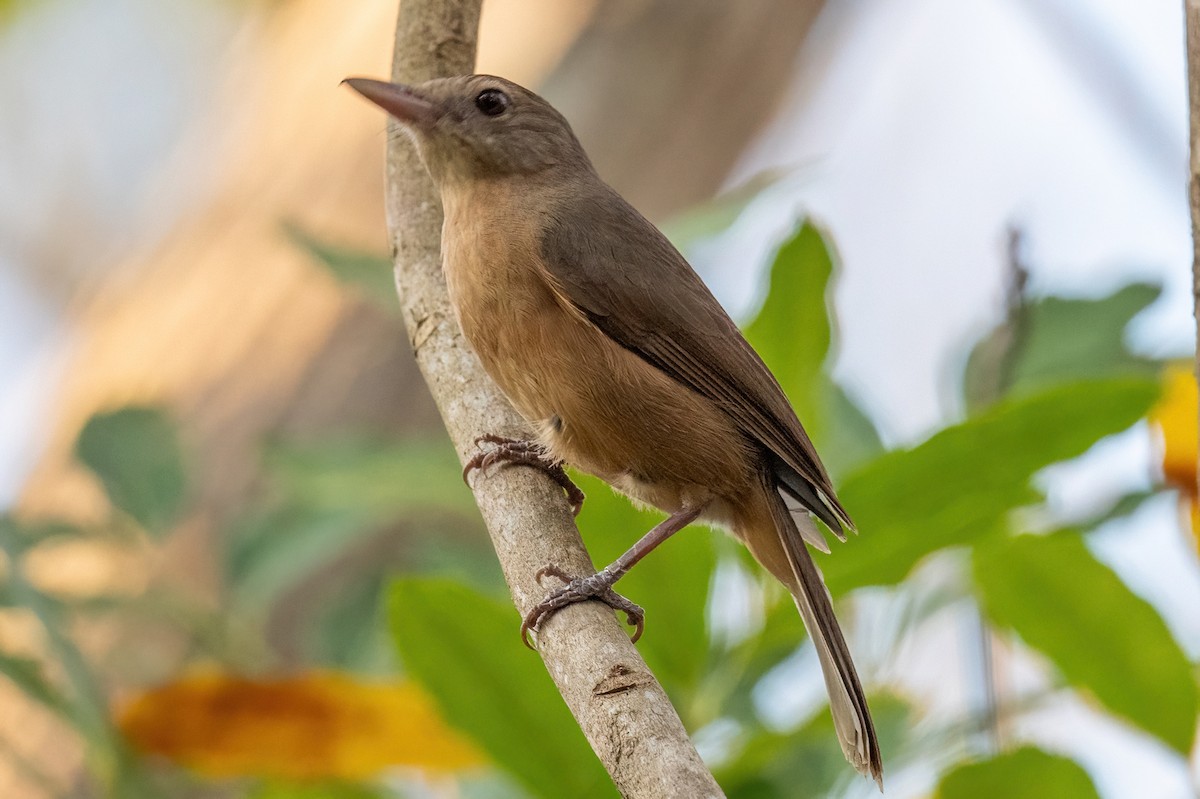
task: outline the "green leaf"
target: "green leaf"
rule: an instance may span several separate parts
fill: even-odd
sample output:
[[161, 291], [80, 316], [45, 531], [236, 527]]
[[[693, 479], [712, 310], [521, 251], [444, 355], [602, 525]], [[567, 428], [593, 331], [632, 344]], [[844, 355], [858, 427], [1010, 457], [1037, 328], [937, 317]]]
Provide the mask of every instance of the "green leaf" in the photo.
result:
[[46, 677], [41, 663], [33, 659], [0, 653], [0, 676], [8, 679], [29, 698], [38, 702], [61, 716], [68, 717], [67, 702], [60, 692]]
[[772, 370], [802, 418], [812, 413], [812, 388], [830, 349], [832, 334], [826, 295], [833, 271], [833, 258], [820, 231], [810, 221], [806, 221], [779, 249], [771, 266], [767, 296], [757, 316], [745, 329], [746, 336]]
[[129, 515], [150, 533], [167, 533], [184, 508], [186, 485], [182, 453], [175, 427], [161, 408], [127, 407], [112, 412], [97, 414], [86, 423], [76, 442], [76, 454], [100, 479], [112, 504]]
[[262, 785], [248, 795], [253, 799], [382, 799], [389, 795], [367, 786], [355, 783], [333, 782], [305, 783], [273, 782]]
[[306, 445], [277, 443], [266, 450], [265, 463], [272, 480], [289, 500], [309, 508], [325, 510], [355, 509], [391, 517], [418, 508], [450, 509], [475, 517], [472, 494], [461, 478], [462, 469], [448, 439], [440, 438], [424, 441], [398, 441], [353, 438], [322, 441]]
[[226, 582], [241, 610], [265, 608], [285, 590], [332, 560], [349, 547], [362, 542], [365, 537], [376, 530], [371, 513], [356, 509], [316, 509], [289, 505], [265, 509], [235, 523], [227, 534], [227, 542], [224, 548]]
[[464, 539], [452, 546], [447, 546], [446, 537], [441, 535], [427, 535], [416, 537], [406, 549], [406, 564], [410, 571], [426, 575], [449, 578], [476, 588], [488, 595], [504, 595], [507, 589], [502, 570], [485, 531], [481, 529], [478, 536]]
[[1079, 379], [1154, 374], [1160, 365], [1156, 362], [1131, 353], [1124, 342], [1124, 332], [1130, 320], [1158, 298], [1162, 288], [1147, 284], [1131, 284], [1101, 299], [1069, 299], [1049, 297], [1030, 302], [1019, 309], [1017, 318], [1000, 325], [977, 344], [969, 356], [964, 375], [964, 389], [969, 407], [983, 406], [999, 395], [1023, 396], [1052, 385]]
[[361, 674], [391, 675], [395, 673], [394, 649], [388, 636], [384, 605], [386, 564], [381, 563], [379, 568], [346, 576], [338, 582], [326, 581], [317, 597], [314, 612], [302, 631], [305, 641], [306, 660], [318, 665]]
[[488, 598], [467, 587], [448, 580], [404, 577], [393, 584], [390, 611], [393, 632], [407, 673], [420, 682], [436, 700], [445, 720], [470, 736], [501, 766], [541, 797], [612, 797], [617, 793], [559, 695], [539, 658], [522, 646], [518, 635], [519, 619], [511, 606]]
[[821, 231], [807, 220], [779, 249], [771, 267], [768, 294], [757, 316], [746, 328], [744, 334], [776, 376], [830, 471], [835, 475], [879, 453], [882, 448], [875, 427], [838, 384], [832, 383], [825, 369], [835, 332], [831, 298], [835, 259]]
[[1154, 608], [1131, 591], [1112, 570], [1095, 559], [1078, 533], [1068, 531], [1046, 536], [1024, 536], [1000, 540], [978, 548], [974, 556], [974, 575], [988, 616], [999, 625], [1013, 629], [1029, 645], [1050, 658], [1070, 684], [1091, 693], [1110, 710], [1157, 736], [1185, 755], [1189, 751], [1194, 735], [1200, 701], [1189, 661]]
[[[708, 530], [694, 526], [680, 531], [634, 567], [619, 583], [620, 592], [642, 606], [646, 613], [646, 631], [637, 646], [664, 687], [684, 706], [703, 674], [709, 647], [705, 614], [708, 594], [716, 563], [713, 536]], [[662, 513], [640, 511], [625, 497], [618, 494], [595, 477], [572, 475], [588, 497], [577, 521], [596, 567], [601, 568], [614, 560], [663, 518]]]
[[1099, 795], [1087, 772], [1072, 760], [1050, 754], [1032, 747], [1024, 747], [1015, 751], [1003, 754], [989, 760], [960, 766], [944, 776], [937, 790], [936, 799], [1014, 799], [1018, 797], [1052, 797], [1056, 799], [1099, 799]]
[[290, 240], [309, 255], [341, 283], [353, 289], [376, 306], [392, 314], [399, 314], [392, 264], [387, 257], [332, 245], [322, 241], [294, 223], [286, 223], [283, 228]]
[[32, 0], [0, 0], [0, 27], [11, 21], [16, 15], [21, 6], [30, 5]]
[[926, 555], [947, 547], [975, 542], [1003, 528], [1008, 512], [1039, 498], [1029, 484], [1030, 478], [1046, 466], [1081, 455], [1102, 437], [1126, 430], [1145, 414], [1159, 394], [1157, 380], [1127, 378], [1077, 382], [1055, 387], [1032, 396], [1003, 402], [960, 424], [941, 431], [913, 449], [888, 452], [847, 479], [838, 493], [862, 532], [827, 556], [816, 552], [830, 589], [836, 594], [867, 585], [890, 585], [899, 582]]
[[234, 524], [228, 534], [225, 572], [239, 602], [261, 608], [288, 587], [376, 533], [390, 521], [423, 510], [452, 510], [477, 523], [472, 495], [461, 479], [461, 469], [449, 441], [403, 442], [351, 439], [318, 442], [301, 446], [277, 444], [268, 448], [264, 460], [276, 495], [275, 501]]
[[831, 475], [836, 476], [848, 473], [884, 452], [879, 433], [872, 420], [838, 384], [830, 382], [822, 398], [822, 408], [820, 436], [822, 458]]

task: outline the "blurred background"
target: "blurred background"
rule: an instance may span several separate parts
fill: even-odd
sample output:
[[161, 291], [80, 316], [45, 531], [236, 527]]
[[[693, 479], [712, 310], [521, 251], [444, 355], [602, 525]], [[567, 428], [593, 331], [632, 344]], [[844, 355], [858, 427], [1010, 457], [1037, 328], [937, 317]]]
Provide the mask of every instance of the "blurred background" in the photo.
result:
[[[1200, 577], [1194, 517], [1196, 446], [1183, 13], [1179, 0], [703, 0], [485, 0], [478, 68], [538, 89], [569, 118], [603, 176], [673, 237], [780, 376], [828, 462], [863, 535], [823, 560], [883, 734], [888, 796], [1198, 797], [1196, 660], [1200, 657]], [[388, 75], [395, 0], [0, 0], [0, 718], [0, 795], [16, 797], [534, 797], [615, 795], [533, 656], [522, 648], [496, 563], [397, 319], [382, 221], [384, 117], [337, 84], [346, 75]], [[868, 796], [877, 789], [853, 777], [834, 744], [815, 658], [793, 610], [728, 540], [697, 529], [638, 567], [625, 592], [649, 610], [644, 650], [730, 797]], [[654, 521], [592, 483], [580, 524], [597, 563], [622, 550]]]

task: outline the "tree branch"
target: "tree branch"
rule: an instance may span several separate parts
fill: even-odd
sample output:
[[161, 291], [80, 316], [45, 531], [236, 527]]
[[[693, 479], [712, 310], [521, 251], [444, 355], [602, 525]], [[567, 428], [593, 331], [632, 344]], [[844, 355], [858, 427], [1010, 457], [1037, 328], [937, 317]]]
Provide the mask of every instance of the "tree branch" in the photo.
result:
[[[691, 743], [677, 713], [611, 611], [592, 601], [568, 607], [548, 621], [538, 637], [541, 657], [576, 720], [622, 794], [627, 797], [704, 799], [724, 796]], [[419, 364], [463, 462], [473, 454], [475, 437], [488, 433], [530, 438], [527, 427], [491, 382], [462, 337], [450, 307], [441, 270], [439, 250], [442, 220], [439, 199], [410, 142], [392, 125], [387, 165], [387, 211], [393, 246], [396, 281], [405, 324]], [[475, 495], [518, 610], [524, 615], [547, 592], [534, 580], [536, 571], [550, 562], [582, 575], [594, 571], [560, 488], [531, 469], [497, 469], [475, 478]], [[480, 0], [403, 0], [398, 20], [392, 80], [406, 84], [473, 71]], [[513, 646], [521, 646], [514, 618]]]
[[[1191, 143], [1189, 193], [1193, 236], [1193, 271], [1194, 315], [1197, 322], [1196, 373], [1200, 380], [1200, 0], [1185, 0], [1187, 71], [1188, 69], [1190, 136]], [[1200, 491], [1200, 470], [1198, 470], [1198, 491]]]

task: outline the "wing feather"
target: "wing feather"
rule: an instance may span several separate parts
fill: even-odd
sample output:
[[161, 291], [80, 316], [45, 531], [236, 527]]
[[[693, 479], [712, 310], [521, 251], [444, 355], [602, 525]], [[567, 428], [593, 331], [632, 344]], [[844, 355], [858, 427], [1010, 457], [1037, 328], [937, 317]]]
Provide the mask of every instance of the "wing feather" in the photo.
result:
[[746, 434], [772, 453], [781, 489], [816, 515], [843, 540], [842, 527], [855, 528], [838, 500], [823, 465], [776, 379], [680, 253], [665, 236], [606, 185], [597, 183], [563, 202], [549, 218], [541, 243], [541, 254], [555, 289], [605, 334], [684, 385], [716, 402]]

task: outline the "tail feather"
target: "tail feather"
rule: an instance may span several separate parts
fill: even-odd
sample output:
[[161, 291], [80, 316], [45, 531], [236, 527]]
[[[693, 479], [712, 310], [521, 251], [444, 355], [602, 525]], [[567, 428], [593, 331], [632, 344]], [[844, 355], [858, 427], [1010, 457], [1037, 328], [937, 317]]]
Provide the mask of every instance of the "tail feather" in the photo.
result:
[[833, 609], [832, 600], [818, 568], [807, 549], [803, 535], [795, 520], [789, 512], [783, 499], [772, 486], [768, 493], [772, 500], [772, 517], [787, 556], [794, 579], [789, 585], [798, 609], [817, 650], [828, 692], [835, 729], [844, 754], [849, 762], [861, 773], [874, 779], [882, 790], [882, 763], [876, 734], [864, 692], [846, 643]]
[[[781, 459], [774, 457], [772, 464], [772, 471], [778, 482], [778, 490], [794, 499], [819, 518], [843, 543], [847, 539], [842, 527], [857, 533], [855, 525], [830, 488], [824, 490], [810, 478], [799, 473]], [[828, 486], [827, 477], [824, 484]]]

